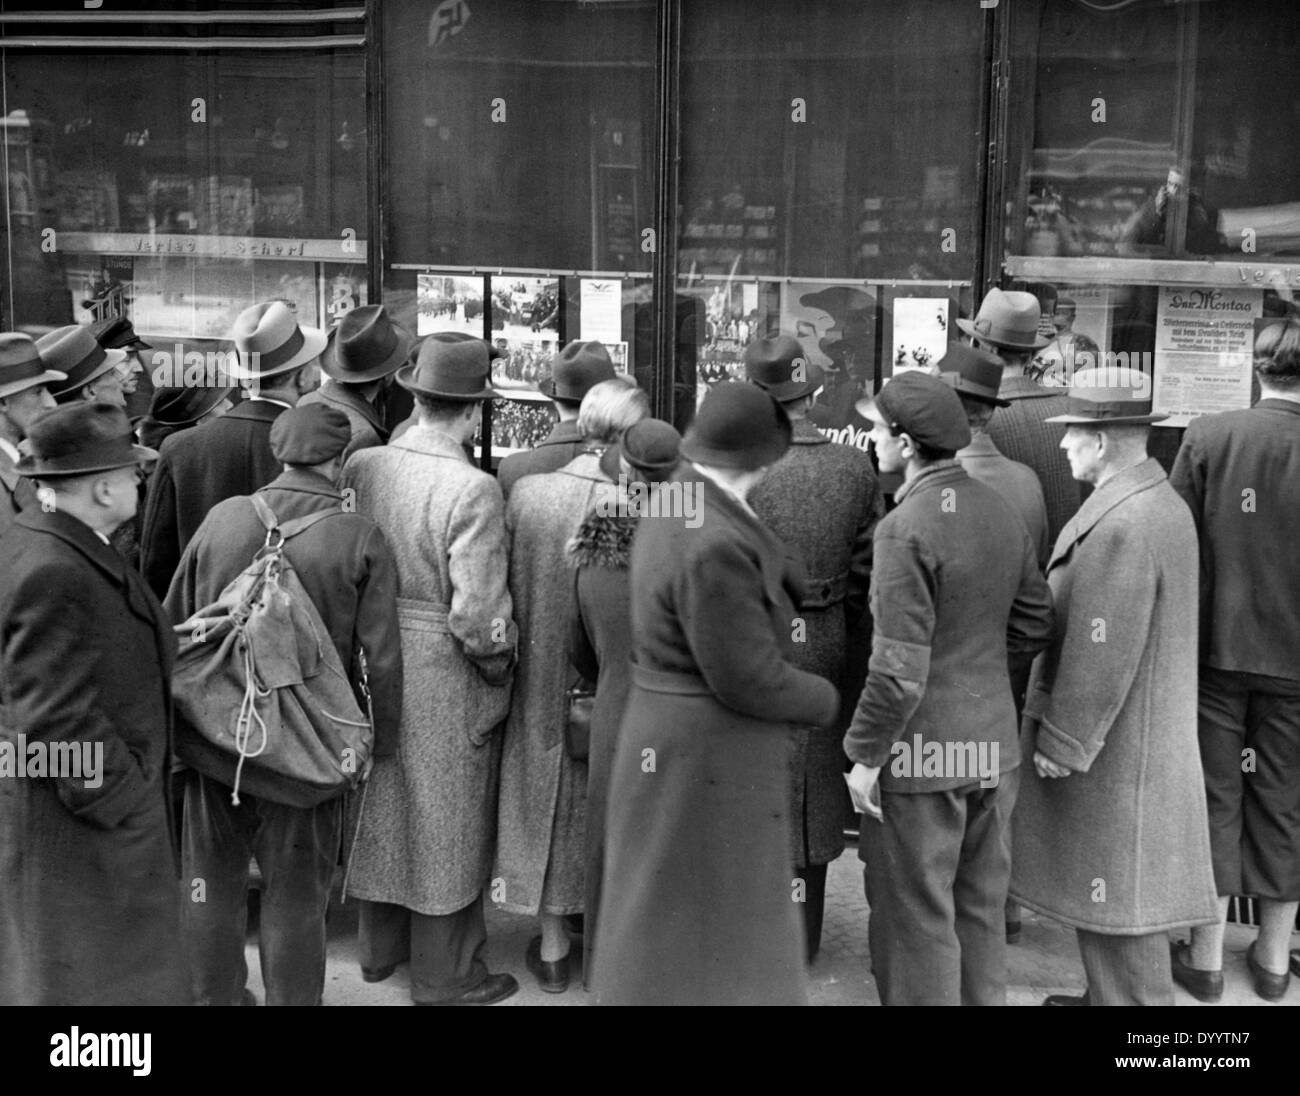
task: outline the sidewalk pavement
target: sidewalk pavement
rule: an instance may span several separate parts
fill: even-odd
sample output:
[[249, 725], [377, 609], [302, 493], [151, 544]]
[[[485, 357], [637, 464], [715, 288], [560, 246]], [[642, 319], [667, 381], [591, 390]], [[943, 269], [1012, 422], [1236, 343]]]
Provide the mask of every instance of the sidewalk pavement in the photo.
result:
[[[809, 971], [809, 999], [813, 1005], [875, 1005], [880, 1002], [870, 970], [867, 937], [868, 908], [863, 890], [862, 866], [852, 845], [829, 869], [822, 950]], [[1082, 994], [1085, 984], [1074, 931], [1024, 910], [1021, 943], [1008, 948], [1010, 1005], [1036, 1006], [1051, 993]], [[337, 897], [329, 912], [329, 947], [324, 1005], [409, 1005], [409, 973], [405, 963], [384, 983], [368, 984], [361, 979], [357, 953], [357, 905], [353, 902], [338, 904]], [[508, 971], [519, 981], [520, 991], [497, 1007], [592, 1004], [592, 997], [581, 988], [580, 968], [581, 944], [576, 942], [571, 952], [572, 978], [569, 990], [562, 994], [545, 994], [525, 967], [524, 952], [529, 940], [540, 931], [534, 919], [501, 911], [489, 904], [487, 962], [492, 972]], [[1266, 1005], [1254, 994], [1244, 954], [1255, 933], [1254, 928], [1229, 924], [1225, 948], [1225, 993], [1220, 1005], [1203, 1005], [1176, 985], [1175, 1004], [1183, 1006]], [[265, 1000], [253, 926], [247, 947], [249, 984], [261, 1002]], [[1289, 992], [1277, 1005], [1300, 1005], [1300, 979], [1293, 978]], [[1300, 946], [1300, 938], [1293, 937], [1292, 947]]]

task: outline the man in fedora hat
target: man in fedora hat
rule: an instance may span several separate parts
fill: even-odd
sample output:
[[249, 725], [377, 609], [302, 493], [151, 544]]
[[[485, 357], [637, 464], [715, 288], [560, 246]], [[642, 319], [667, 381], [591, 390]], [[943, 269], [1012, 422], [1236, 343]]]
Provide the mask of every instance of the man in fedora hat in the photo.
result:
[[350, 864], [348, 895], [361, 899], [360, 951], [363, 979], [376, 982], [389, 976], [399, 963], [411, 960], [411, 996], [417, 1004], [489, 1004], [511, 995], [519, 988], [511, 975], [489, 973], [485, 960], [484, 892], [492, 866], [500, 724], [508, 713], [517, 634], [507, 584], [508, 552], [501, 490], [490, 475], [473, 467], [462, 447], [476, 429], [482, 401], [492, 398], [488, 347], [482, 340], [435, 333], [424, 340], [414, 361], [397, 372], [396, 381], [413, 393], [421, 419], [399, 439], [354, 453], [343, 472], [342, 485], [353, 490], [360, 511], [383, 528], [396, 559], [400, 594], [398, 609], [405, 677], [397, 753], [376, 759]]
[[[804, 641], [796, 645], [794, 663], [841, 688], [845, 672], [848, 637], [864, 616], [870, 583], [873, 531], [884, 512], [883, 498], [869, 456], [856, 448], [831, 442], [809, 420], [810, 409], [823, 381], [822, 370], [806, 361], [802, 345], [790, 335], [753, 340], [743, 352], [747, 378], [782, 404], [792, 424], [791, 447], [749, 495], [755, 513], [800, 557], [809, 571], [808, 590], [798, 609], [806, 627]], [[832, 732], [804, 726], [796, 730], [789, 761], [794, 871], [805, 882], [803, 906], [806, 952], [811, 961], [819, 950], [828, 865], [844, 850], [843, 824], [850, 805], [843, 778], [844, 756], [840, 741], [846, 720]]]
[[137, 429], [141, 444], [156, 449], [171, 435], [226, 413], [231, 409], [238, 393], [236, 387], [225, 385], [207, 387], [164, 386], [155, 388], [151, 394], [148, 414], [139, 423]]
[[[1199, 417], [1188, 427], [1169, 480], [1189, 506], [1200, 535], [1201, 571], [1200, 606], [1199, 741], [1207, 788], [1215, 878], [1219, 897], [1218, 924], [1192, 930], [1190, 950], [1180, 949], [1174, 958], [1174, 979], [1201, 1000], [1216, 1000], [1222, 994], [1224, 925], [1231, 895], [1253, 895], [1259, 900], [1260, 930], [1247, 955], [1256, 994], [1275, 1001], [1288, 991], [1287, 952], [1300, 898], [1300, 685], [1300, 584], [1295, 579], [1294, 554], [1300, 530], [1300, 317], [1264, 317], [1255, 322], [1254, 367], [1263, 397], [1250, 408]], [[1291, 969], [1300, 975], [1296, 951], [1291, 952]]]
[[3, 332], [0, 336], [0, 536], [8, 529], [19, 511], [36, 503], [35, 491], [30, 480], [20, 475], [14, 468], [21, 458], [18, 446], [27, 436], [29, 428], [36, 419], [57, 405], [47, 386], [66, 380], [66, 374], [46, 367], [33, 340], [25, 334]]
[[1193, 519], [1156, 461], [1145, 454], [1150, 424], [1166, 417], [1151, 413], [1151, 378], [1133, 369], [1093, 369], [1076, 371], [1060, 423], [1067, 428], [1062, 444], [1074, 476], [1093, 485], [1094, 491], [1058, 537], [1047, 572], [1059, 615], [1053, 643], [1034, 665], [1024, 712], [1026, 765], [1014, 826], [1013, 897], [1025, 906], [1076, 929], [1087, 980], [1085, 997], [1049, 997], [1045, 1004], [1173, 1004], [1168, 928], [1214, 923], [1217, 917], [1204, 786], [1196, 740], [1197, 547]]
[[1074, 480], [1060, 450], [1062, 427], [1045, 422], [1049, 417], [1063, 414], [1066, 398], [1059, 388], [1043, 387], [1027, 375], [1035, 353], [1050, 341], [1037, 334], [1041, 307], [1035, 295], [1024, 291], [1005, 291], [994, 286], [986, 295], [974, 320], [957, 319], [958, 327], [971, 337], [973, 347], [993, 352], [1003, 364], [1003, 377], [999, 392], [1000, 398], [1010, 401], [1010, 406], [997, 410], [987, 425], [987, 434], [1002, 454], [1033, 469], [1042, 487], [1047, 514], [1049, 543], [1053, 542], [1066, 521], [1074, 514], [1080, 503], [1079, 484]]
[[498, 480], [507, 499], [514, 483], [525, 475], [557, 471], [579, 455], [586, 444], [577, 426], [577, 418], [582, 399], [595, 384], [612, 379], [617, 373], [604, 345], [596, 341], [575, 341], [571, 342], [551, 359], [549, 377], [540, 384], [540, 391], [551, 398], [560, 419], [547, 437], [529, 452], [510, 455], [503, 460], [498, 470]]
[[383, 305], [368, 305], [351, 310], [330, 333], [330, 344], [322, 358], [321, 366], [326, 378], [319, 389], [303, 397], [303, 404], [322, 402], [347, 414], [353, 435], [344, 453], [344, 460], [358, 449], [385, 444], [391, 433], [384, 423], [376, 401], [391, 384], [391, 377], [407, 360], [415, 340], [406, 330], [391, 320]]
[[[191, 985], [196, 1004], [239, 1004], [246, 988], [244, 949], [249, 859], [256, 856], [264, 879], [259, 930], [268, 1005], [320, 1005], [326, 966], [325, 916], [343, 828], [342, 796], [308, 807], [293, 805], [292, 781], [269, 778], [290, 793], [282, 797], [271, 783], [264, 796], [241, 791], [239, 806], [232, 805], [230, 772], [234, 759], [206, 751], [202, 738], [181, 718], [176, 735], [191, 766], [185, 773], [184, 877], [206, 879], [206, 902], [184, 904]], [[314, 604], [354, 687], [361, 687], [365, 662], [375, 724], [374, 757], [395, 754], [402, 699], [402, 658], [396, 606], [397, 568], [382, 531], [362, 514], [343, 511], [343, 497], [334, 486], [353, 435], [348, 416], [330, 405], [299, 405], [274, 420], [270, 445], [284, 472], [258, 493], [282, 524], [324, 511], [333, 515], [285, 542], [285, 556]], [[249, 499], [236, 496], [215, 506], [187, 546], [164, 604], [172, 620], [178, 624], [218, 598], [226, 585], [238, 576], [265, 542], [266, 531]]]
[[[0, 774], [0, 902], [0, 1003], [74, 1005], [187, 1004], [180, 945], [180, 888], [174, 850], [170, 782], [172, 741], [170, 675], [176, 642], [160, 607], [141, 579], [109, 545], [108, 536], [135, 513], [140, 464], [154, 454], [131, 443], [130, 424], [121, 408], [80, 402], [53, 410], [30, 426], [31, 455], [18, 463], [16, 471], [36, 482], [42, 503], [23, 509], [4, 538], [5, 566], [0, 569]], [[29, 770], [14, 772], [15, 757], [26, 760]]]
[[123, 385], [124, 366], [127, 361], [127, 353], [119, 349], [103, 349], [88, 326], [73, 324], [58, 328], [40, 337], [35, 344], [47, 367], [65, 373], [67, 379], [52, 386], [51, 393], [59, 404], [81, 401], [102, 402], [125, 408], [126, 396]]
[[220, 501], [238, 495], [250, 495], [279, 475], [282, 466], [270, 447], [270, 431], [275, 419], [317, 384], [317, 360], [327, 344], [326, 335], [317, 329], [301, 327], [283, 301], [273, 301], [252, 306], [237, 317], [232, 334], [237, 356], [233, 379], [244, 384], [250, 396], [227, 414], [165, 440], [150, 482], [141, 542], [141, 569], [150, 585], [160, 597], [165, 596], [182, 553], [208, 512]]
[[857, 409], [870, 420], [881, 473], [903, 472], [896, 508], [877, 524], [870, 597], [875, 628], [868, 676], [843, 744], [854, 765], [849, 781], [856, 807], [866, 813], [859, 849], [865, 868], [872, 964], [883, 1004], [1004, 1005], [1007, 985], [1004, 914], [1010, 868], [1009, 827], [1019, 779], [1020, 754], [1007, 655], [1041, 651], [1052, 635], [1052, 604], [1029, 534], [1007, 501], [966, 473], [954, 455], [970, 443], [970, 431], [959, 398], [946, 381], [922, 371], [907, 371], [892, 378], [874, 399], [863, 399]]
[[[388, 440], [397, 440], [409, 429], [419, 424], [420, 416], [411, 392], [408, 388], [400, 384], [394, 384], [384, 400], [389, 405], [396, 405], [397, 401], [391, 394], [395, 392], [403, 394], [410, 413], [395, 425]], [[490, 362], [494, 363], [505, 356], [503, 351], [491, 343], [464, 332], [437, 332], [440, 342], [460, 342], [473, 341], [482, 342], [487, 349]], [[463, 447], [468, 459], [475, 460], [472, 436]], [[422, 343], [417, 342], [409, 353], [407, 364], [413, 363]]]

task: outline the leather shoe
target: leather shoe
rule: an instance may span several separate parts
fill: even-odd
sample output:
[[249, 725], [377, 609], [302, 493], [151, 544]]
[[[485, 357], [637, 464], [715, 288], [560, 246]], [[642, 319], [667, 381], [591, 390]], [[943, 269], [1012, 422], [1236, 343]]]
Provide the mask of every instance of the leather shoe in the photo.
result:
[[385, 966], [374, 968], [370, 968], [362, 967], [361, 973], [363, 981], [367, 983], [376, 983], [383, 982], [393, 974], [396, 968], [397, 964], [390, 964]]
[[[1171, 968], [1173, 980], [1199, 1001], [1207, 1003], [1217, 1003], [1224, 993], [1224, 979], [1221, 971], [1206, 971], [1191, 967], [1187, 961], [1190, 957], [1190, 947], [1184, 942], [1171, 942]], [[1187, 959], [1183, 958], [1186, 951]]]
[[1077, 996], [1071, 995], [1050, 995], [1043, 1000], [1042, 1006], [1087, 1006], [1089, 1003], [1087, 994]]
[[1290, 973], [1277, 974], [1262, 967], [1255, 959], [1255, 942], [1251, 943], [1246, 954], [1247, 964], [1252, 976], [1254, 988], [1257, 995], [1266, 1001], [1276, 1001], [1284, 997], [1289, 987]]
[[536, 936], [530, 941], [525, 956], [527, 968], [537, 977], [541, 990], [550, 993], [561, 993], [566, 991], [569, 985], [569, 959], [567, 955], [561, 960], [548, 962], [541, 959], [541, 936]]
[[520, 988], [514, 976], [504, 973], [489, 974], [485, 980], [477, 986], [455, 997], [445, 1000], [428, 1002], [416, 1000], [415, 1004], [421, 1006], [441, 1006], [486, 1005], [493, 1004], [511, 996]]

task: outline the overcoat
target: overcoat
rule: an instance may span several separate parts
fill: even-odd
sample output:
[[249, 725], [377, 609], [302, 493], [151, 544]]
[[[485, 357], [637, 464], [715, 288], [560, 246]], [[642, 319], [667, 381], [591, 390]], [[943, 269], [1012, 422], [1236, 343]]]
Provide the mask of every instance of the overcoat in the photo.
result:
[[36, 494], [30, 480], [14, 471], [14, 460], [0, 447], [0, 536], [13, 524], [19, 512], [36, 500]]
[[583, 908], [587, 766], [568, 757], [563, 738], [568, 709], [566, 689], [576, 678], [568, 659], [569, 624], [574, 598], [574, 573], [565, 563], [565, 547], [597, 500], [612, 500], [618, 489], [601, 473], [598, 455], [585, 452], [556, 472], [531, 476], [518, 483], [505, 508], [511, 546], [509, 586], [519, 631], [519, 657], [510, 712], [503, 737], [498, 815], [498, 843], [494, 878], [505, 881], [499, 903], [512, 913], [577, 913]]
[[86, 525], [69, 515], [35, 508], [22, 512], [1, 543], [6, 565], [0, 571], [0, 739], [16, 748], [24, 735], [30, 756], [32, 744], [90, 746], [94, 775], [45, 777], [5, 775], [0, 782], [0, 1003], [78, 1005], [189, 1004], [181, 947], [181, 895], [170, 794], [171, 724], [170, 674], [177, 644], [158, 604], [138, 575]]
[[632, 540], [639, 521], [637, 516], [589, 513], [566, 548], [569, 562], [576, 570], [576, 598], [571, 619], [569, 650], [572, 665], [585, 680], [596, 685], [590, 725], [586, 813], [584, 927], [584, 978], [589, 984], [598, 927], [599, 898], [604, 859], [606, 818], [609, 782], [618, 732], [631, 684], [629, 663], [632, 643], [630, 612], [630, 565]]
[[454, 914], [476, 900], [489, 878], [495, 835], [499, 727], [508, 712], [516, 633], [506, 581], [508, 555], [502, 494], [491, 476], [472, 467], [456, 440], [434, 428], [420, 424], [389, 445], [357, 451], [344, 467], [340, 487], [354, 489], [358, 510], [382, 528], [397, 562], [399, 619], [404, 669], [402, 712], [396, 756], [377, 759], [366, 789], [349, 868], [348, 894], [366, 900], [398, 904], [424, 915]]
[[[869, 456], [856, 448], [831, 442], [809, 421], [793, 422], [792, 446], [750, 494], [750, 503], [758, 516], [802, 559], [808, 571], [807, 592], [799, 608], [805, 627], [801, 641], [795, 644], [794, 664], [843, 687], [848, 630], [864, 613], [869, 593], [874, 527], [884, 513], [883, 500]], [[793, 865], [825, 865], [844, 850], [844, 825], [852, 809], [843, 775], [846, 761], [842, 745], [842, 726], [829, 730], [798, 726], [790, 736], [790, 770]]]
[[300, 405], [320, 403], [343, 412], [347, 416], [351, 429], [351, 439], [343, 454], [345, 459], [360, 449], [383, 445], [389, 440], [390, 433], [383, 423], [379, 410], [360, 395], [330, 378], [324, 378], [321, 387], [301, 397]]
[[577, 426], [576, 420], [565, 420], [555, 424], [548, 436], [530, 451], [508, 455], [502, 460], [497, 475], [504, 495], [508, 499], [515, 483], [526, 475], [539, 474], [557, 471], [581, 454], [587, 443]]
[[[1143, 935], [1217, 920], [1217, 901], [1211, 869], [1209, 830], [1197, 734], [1197, 540], [1191, 515], [1156, 461], [1148, 458], [1097, 487], [1059, 536], [1047, 571], [1058, 609], [1057, 635], [1034, 665], [1025, 710], [1026, 744], [1019, 798], [1013, 817], [1013, 898], [1054, 920], [1095, 933]], [[1040, 778], [1029, 760], [1034, 747], [1074, 772], [1063, 778]]]
[[1009, 459], [1000, 452], [988, 434], [982, 431], [973, 431], [971, 444], [957, 453], [957, 459], [970, 477], [991, 487], [1013, 507], [1024, 523], [1033, 543], [1040, 567], [1045, 569], [1051, 551], [1045, 502], [1041, 485], [1033, 470], [1025, 464]]
[[782, 543], [739, 501], [684, 462], [668, 481], [698, 492], [700, 524], [692, 528], [689, 516], [642, 518], [632, 546], [633, 685], [620, 729], [610, 782], [606, 854], [593, 982], [599, 1004], [805, 1004], [804, 935], [793, 890], [786, 744], [791, 723], [831, 726], [839, 711], [839, 695], [831, 682], [794, 666], [790, 560]]
[[229, 497], [252, 494], [275, 478], [283, 468], [270, 448], [270, 429], [275, 420], [287, 407], [275, 401], [259, 399], [241, 401], [227, 414], [165, 438], [150, 482], [140, 543], [140, 565], [147, 582], [159, 599], [164, 598], [184, 549], [212, 507]]

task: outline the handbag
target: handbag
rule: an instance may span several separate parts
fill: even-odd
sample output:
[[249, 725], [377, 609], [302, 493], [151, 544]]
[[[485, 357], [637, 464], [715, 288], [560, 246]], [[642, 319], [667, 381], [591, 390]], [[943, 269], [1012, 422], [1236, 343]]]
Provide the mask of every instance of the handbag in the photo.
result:
[[567, 691], [568, 708], [565, 729], [565, 745], [568, 756], [574, 761], [587, 761], [589, 757], [591, 723], [595, 702], [595, 693], [584, 684], [570, 687]]

